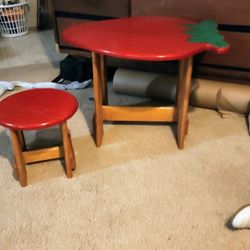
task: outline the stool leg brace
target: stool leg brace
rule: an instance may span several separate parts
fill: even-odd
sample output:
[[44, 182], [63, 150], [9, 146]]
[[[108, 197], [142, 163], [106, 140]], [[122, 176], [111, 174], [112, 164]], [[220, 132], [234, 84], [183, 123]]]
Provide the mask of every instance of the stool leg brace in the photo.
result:
[[14, 158], [13, 170], [13, 174], [15, 178], [19, 180], [22, 187], [27, 186], [27, 174], [25, 166], [26, 164], [31, 163], [48, 160], [55, 159], [64, 158], [66, 167], [66, 174], [68, 178], [72, 178], [72, 170], [75, 170], [76, 164], [74, 152], [70, 134], [66, 122], [60, 124], [60, 128], [62, 137], [63, 145], [35, 150], [27, 150], [25, 143], [24, 135], [22, 130], [14, 130], [10, 129], [10, 137], [12, 142]]

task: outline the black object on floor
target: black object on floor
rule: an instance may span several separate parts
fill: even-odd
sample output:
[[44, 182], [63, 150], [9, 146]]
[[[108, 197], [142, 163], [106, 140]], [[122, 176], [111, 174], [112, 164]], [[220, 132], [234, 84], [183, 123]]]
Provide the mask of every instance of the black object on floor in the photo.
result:
[[[91, 58], [76, 57], [69, 55], [60, 62], [60, 75], [55, 78], [52, 82], [61, 83], [65, 84], [74, 81], [82, 82], [86, 80], [92, 79], [92, 63]], [[114, 74], [116, 70], [116, 67], [107, 67], [107, 79], [109, 80], [113, 79]]]
[[60, 62], [60, 74], [61, 78], [62, 78], [69, 81], [75, 81], [82, 82], [84, 81], [92, 78], [92, 67], [91, 60], [88, 58], [83, 58], [75, 57], [68, 55], [70, 56], [68, 56]]

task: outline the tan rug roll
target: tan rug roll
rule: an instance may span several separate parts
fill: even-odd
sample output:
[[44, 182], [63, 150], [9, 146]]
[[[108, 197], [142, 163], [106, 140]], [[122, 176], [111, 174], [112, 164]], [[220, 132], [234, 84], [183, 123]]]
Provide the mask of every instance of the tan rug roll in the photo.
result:
[[191, 92], [190, 97], [190, 102], [192, 105], [207, 108], [215, 109], [219, 111], [223, 115], [229, 112], [233, 112], [243, 114], [249, 113], [250, 93], [250, 86], [248, 85], [237, 84], [220, 82], [204, 80], [197, 80], [197, 84], [195, 89]]
[[118, 93], [130, 95], [134, 96], [154, 98], [164, 100], [171, 101], [175, 101], [176, 84], [177, 80], [175, 76], [171, 76], [157, 73], [146, 72], [133, 70], [122, 69], [118, 69], [114, 75], [113, 84], [114, 90]]
[[[191, 105], [205, 108], [216, 109], [223, 115], [224, 113], [233, 112], [244, 114], [248, 113], [250, 108], [250, 85], [245, 85], [213, 81], [197, 79], [193, 79], [190, 96], [190, 103]], [[163, 74], [123, 69], [118, 69], [114, 76], [113, 84], [115, 92], [123, 94], [159, 99], [173, 102], [175, 99], [177, 77]]]

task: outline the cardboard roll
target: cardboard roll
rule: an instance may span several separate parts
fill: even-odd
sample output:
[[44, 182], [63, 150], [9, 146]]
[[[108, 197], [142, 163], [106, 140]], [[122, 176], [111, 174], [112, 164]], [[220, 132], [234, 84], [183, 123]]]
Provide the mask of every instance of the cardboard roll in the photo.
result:
[[[218, 110], [222, 116], [226, 116], [232, 112], [240, 114], [245, 114], [250, 112], [250, 85], [245, 85], [222, 82], [199, 79], [193, 79], [191, 85], [190, 100], [190, 104], [194, 106]], [[175, 102], [176, 89], [177, 81], [178, 81], [177, 77], [164, 74], [139, 71], [124, 69], [118, 69], [114, 76], [113, 83], [114, 91], [121, 94], [143, 97], [148, 97], [154, 99], [159, 99], [159, 100]]]

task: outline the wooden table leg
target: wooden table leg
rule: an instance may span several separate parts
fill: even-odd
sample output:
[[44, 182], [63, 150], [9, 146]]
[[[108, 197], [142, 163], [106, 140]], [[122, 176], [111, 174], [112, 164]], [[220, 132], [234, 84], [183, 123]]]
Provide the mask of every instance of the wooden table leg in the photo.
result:
[[189, 100], [192, 72], [192, 57], [187, 58], [180, 61], [179, 72], [179, 78], [177, 90], [177, 99], [178, 115], [177, 136], [177, 141], [178, 147], [179, 149], [183, 149], [185, 136], [188, 132], [188, 116], [187, 116]]
[[[13, 168], [17, 167], [18, 172], [18, 178], [22, 187], [27, 186], [27, 174], [25, 166], [25, 162], [23, 157], [21, 144], [19, 136], [19, 132], [16, 130], [14, 130], [10, 129], [10, 137], [12, 142], [14, 157], [14, 164], [16, 164], [17, 165]], [[16, 169], [13, 170], [16, 171]], [[17, 174], [17, 173], [15, 173], [13, 174]]]
[[102, 101], [103, 105], [107, 105], [108, 103], [108, 92], [106, 74], [106, 62], [105, 57], [104, 55], [100, 55], [100, 70], [101, 75], [100, 75], [102, 94]]
[[177, 107], [181, 107], [180, 106], [182, 99], [182, 95], [181, 97], [183, 85], [184, 66], [184, 60], [180, 60], [182, 61], [179, 61], [179, 76], [177, 85], [176, 94], [176, 103]]
[[102, 142], [103, 132], [103, 116], [102, 107], [103, 101], [102, 99], [103, 93], [107, 91], [102, 87], [105, 78], [104, 67], [101, 66], [104, 65], [103, 59], [104, 61], [104, 57], [92, 51], [93, 76], [94, 97], [94, 110], [95, 108], [94, 115], [94, 126], [95, 142], [97, 147], [100, 147]]

